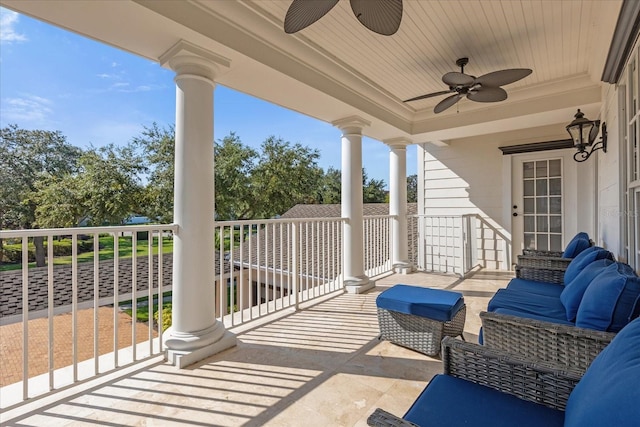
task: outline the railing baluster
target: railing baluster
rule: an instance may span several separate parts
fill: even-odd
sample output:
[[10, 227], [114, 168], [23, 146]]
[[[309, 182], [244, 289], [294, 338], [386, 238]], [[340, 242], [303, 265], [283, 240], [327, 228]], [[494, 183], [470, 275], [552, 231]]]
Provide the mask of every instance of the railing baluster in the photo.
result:
[[[158, 318], [157, 322], [158, 334], [158, 348], [159, 352], [163, 352], [163, 344], [162, 339], [164, 322], [163, 317], [164, 294], [163, 259], [163, 231], [161, 228], [158, 232]], [[151, 326], [153, 323], [153, 317], [151, 314], [150, 321]], [[152, 233], [150, 230], [150, 236]]]
[[[136, 330], [137, 318], [137, 232], [133, 231], [132, 234], [132, 241], [131, 245], [132, 249], [131, 280], [132, 306], [131, 305], [132, 315], [132, 324], [131, 329], [132, 339], [132, 361], [136, 362], [137, 358], [136, 354], [137, 340]], [[152, 325], [152, 317], [150, 312], [149, 324]], [[151, 234], [150, 232], [148, 238], [149, 238]]]
[[54, 305], [54, 277], [53, 264], [54, 266], [53, 236], [49, 235], [47, 239], [47, 306], [48, 312], [47, 316], [48, 322], [48, 359], [49, 381], [49, 389], [50, 391], [54, 389], [54, 369], [55, 365], [54, 356]]
[[114, 363], [115, 368], [119, 367], [118, 358], [118, 318], [119, 286], [119, 238], [120, 232], [117, 232], [113, 234], [114, 236], [113, 244], [114, 252], [114, 259], [113, 296], [113, 341]]
[[99, 295], [99, 286], [100, 282], [99, 277], [99, 233], [93, 233], [93, 334], [94, 340], [93, 344], [94, 364], [94, 375], [98, 375], [99, 371]]
[[29, 368], [28, 364], [29, 360], [28, 331], [29, 310], [28, 297], [29, 280], [28, 273], [29, 268], [28, 253], [28, 237], [24, 236], [22, 239], [22, 316], [23, 352], [22, 356], [23, 360], [23, 400], [28, 400], [28, 390]]
[[[147, 243], [147, 247], [148, 255], [147, 253], [148, 275], [147, 306], [148, 312], [152, 316], [154, 306], [153, 301], [153, 271], [154, 273], [153, 264], [153, 236], [150, 230]], [[150, 321], [148, 331], [149, 355], [151, 355], [154, 353], [153, 348], [153, 323], [154, 322]]]
[[72, 236], [72, 332], [73, 342], [72, 346], [73, 360], [73, 381], [77, 383], [78, 377], [78, 314], [78, 268], [77, 233], [73, 233]]

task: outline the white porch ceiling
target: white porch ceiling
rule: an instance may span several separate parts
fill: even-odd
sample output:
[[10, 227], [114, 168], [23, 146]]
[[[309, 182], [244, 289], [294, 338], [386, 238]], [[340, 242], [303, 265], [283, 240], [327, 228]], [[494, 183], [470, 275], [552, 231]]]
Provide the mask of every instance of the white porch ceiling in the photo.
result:
[[[231, 69], [218, 79], [219, 83], [328, 122], [357, 114], [373, 123], [364, 134], [379, 140], [405, 136], [417, 143], [569, 122], [578, 107], [593, 119], [598, 114], [603, 84], [600, 79], [622, 0], [459, 0], [404, 0], [403, 20], [398, 32], [391, 37], [380, 36], [366, 29], [354, 17], [347, 0], [341, 0], [335, 8], [313, 25], [293, 35], [284, 34], [282, 25], [290, 0], [124, 0], [116, 2], [109, 0], [0, 0], [2, 5], [156, 61], [179, 40], [185, 40], [231, 60]], [[505, 87], [510, 98], [502, 103], [483, 104], [465, 100], [437, 116], [432, 107], [445, 96], [405, 104], [402, 100], [423, 94], [448, 89], [440, 78], [445, 72], [460, 71], [454, 62], [458, 57], [469, 57], [470, 61], [464, 72], [477, 76], [504, 68], [532, 68], [533, 75]]]

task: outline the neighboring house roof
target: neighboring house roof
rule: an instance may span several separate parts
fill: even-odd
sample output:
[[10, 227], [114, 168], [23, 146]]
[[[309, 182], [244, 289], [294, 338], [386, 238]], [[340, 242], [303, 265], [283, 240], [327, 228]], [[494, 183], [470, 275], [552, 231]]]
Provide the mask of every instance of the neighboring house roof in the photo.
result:
[[[342, 225], [338, 223], [331, 224], [320, 222], [298, 227], [298, 271], [301, 275], [317, 278], [333, 278], [342, 272]], [[258, 268], [272, 272], [274, 270], [289, 273], [293, 271], [291, 263], [292, 244], [290, 235], [292, 225], [288, 222], [276, 222], [262, 228], [251, 236], [251, 243], [246, 236], [242, 245], [234, 250], [232, 255], [234, 262], [245, 267]], [[279, 218], [284, 220], [326, 218], [341, 218], [341, 204], [300, 204], [293, 207]], [[365, 217], [389, 214], [389, 203], [368, 203], [363, 205], [363, 213]], [[365, 240], [380, 241], [380, 230], [371, 228], [368, 232], [365, 227]], [[417, 203], [407, 203], [407, 215], [417, 214]], [[409, 221], [408, 234], [415, 236], [417, 221]], [[372, 257], [375, 255], [365, 251], [365, 255]], [[274, 245], [274, 238], [280, 243]], [[388, 227], [382, 230], [388, 233]], [[368, 260], [364, 259], [366, 266]]]

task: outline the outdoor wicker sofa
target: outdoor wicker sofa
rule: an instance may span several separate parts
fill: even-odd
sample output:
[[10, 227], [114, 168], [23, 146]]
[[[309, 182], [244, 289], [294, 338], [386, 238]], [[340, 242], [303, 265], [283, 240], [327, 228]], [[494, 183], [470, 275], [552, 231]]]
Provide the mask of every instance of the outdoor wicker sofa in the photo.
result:
[[443, 427], [472, 426], [511, 427], [544, 426], [589, 427], [602, 426], [635, 427], [640, 419], [640, 358], [640, 318], [626, 326], [596, 358], [584, 374], [549, 362], [541, 362], [495, 349], [464, 342], [448, 337], [443, 340], [442, 356], [444, 372], [434, 377], [402, 418], [377, 408], [367, 421], [373, 427], [399, 426]]
[[483, 332], [483, 345], [498, 350], [513, 354], [519, 354], [535, 360], [546, 361], [581, 372], [585, 371], [596, 357], [611, 341], [617, 333], [601, 331], [517, 316], [488, 312], [480, 312]]
[[479, 341], [485, 345], [538, 360], [553, 362], [581, 371], [585, 370], [597, 355], [625, 325], [640, 315], [640, 279], [629, 265], [611, 260], [610, 253], [602, 248], [593, 247], [584, 251], [573, 260], [570, 268], [566, 270], [564, 283], [542, 282], [520, 278], [513, 278], [505, 289], [498, 290], [488, 303], [487, 312], [481, 314], [482, 326]]

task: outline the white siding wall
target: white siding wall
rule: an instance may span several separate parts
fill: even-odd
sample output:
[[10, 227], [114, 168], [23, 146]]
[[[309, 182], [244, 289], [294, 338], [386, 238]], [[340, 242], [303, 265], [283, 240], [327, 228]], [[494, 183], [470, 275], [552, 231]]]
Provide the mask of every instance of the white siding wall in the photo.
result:
[[497, 147], [504, 144], [496, 139], [477, 138], [449, 142], [448, 146], [440, 147], [427, 143], [420, 147], [424, 151], [422, 157], [423, 164], [418, 166], [423, 172], [424, 199], [421, 204], [424, 208], [420, 213], [426, 215], [440, 216], [453, 215], [477, 214], [484, 218], [484, 222], [477, 222], [476, 241], [478, 262], [485, 268], [498, 269], [506, 269], [510, 268], [506, 251], [510, 250], [507, 243], [496, 234], [499, 233], [509, 235], [510, 223], [505, 224], [503, 217], [502, 153]]
[[621, 140], [620, 136], [621, 126], [625, 125], [620, 120], [618, 89], [612, 85], [605, 85], [603, 89], [603, 106], [601, 112], [601, 120], [606, 122], [608, 134], [607, 153], [598, 152], [597, 164], [598, 170], [597, 178], [598, 210], [598, 239], [597, 244], [604, 247], [613, 252], [617, 259], [625, 261], [621, 227], [624, 213], [621, 204], [621, 196], [626, 184], [620, 182], [621, 178]]

